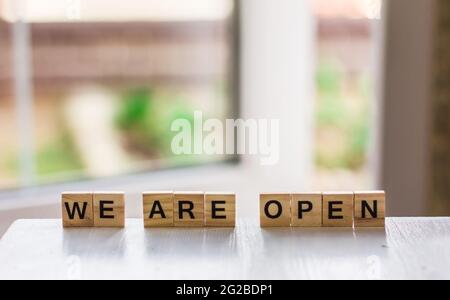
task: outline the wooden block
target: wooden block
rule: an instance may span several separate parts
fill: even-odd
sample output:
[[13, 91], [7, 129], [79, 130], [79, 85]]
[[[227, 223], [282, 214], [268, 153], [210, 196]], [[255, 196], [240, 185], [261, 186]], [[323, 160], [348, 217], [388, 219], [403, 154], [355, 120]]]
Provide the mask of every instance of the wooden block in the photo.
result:
[[174, 198], [173, 192], [143, 192], [143, 202], [144, 224], [145, 227], [170, 227], [174, 226], [173, 210]]
[[125, 227], [125, 194], [121, 192], [96, 192], [93, 197], [94, 207], [94, 227]]
[[355, 192], [355, 227], [385, 227], [385, 191], [376, 191], [368, 192]]
[[260, 194], [260, 227], [290, 227], [291, 215], [291, 209], [290, 205], [291, 201], [291, 194]]
[[62, 194], [62, 218], [64, 227], [94, 227], [93, 202], [93, 192], [66, 192]]
[[353, 218], [354, 196], [354, 192], [339, 192], [335, 193], [323, 193], [323, 227], [353, 227]]
[[236, 211], [236, 195], [232, 193], [205, 193], [205, 226], [210, 227], [235, 227]]
[[175, 192], [174, 195], [174, 227], [203, 227], [205, 223], [204, 220], [204, 192]]
[[291, 207], [292, 213], [291, 226], [296, 227], [322, 227], [322, 193], [306, 193], [304, 194], [292, 194], [292, 200]]

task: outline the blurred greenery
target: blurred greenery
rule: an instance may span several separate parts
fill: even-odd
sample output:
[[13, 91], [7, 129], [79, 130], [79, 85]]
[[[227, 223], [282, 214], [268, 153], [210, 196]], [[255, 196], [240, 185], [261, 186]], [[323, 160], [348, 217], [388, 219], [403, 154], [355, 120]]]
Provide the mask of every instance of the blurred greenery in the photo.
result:
[[[364, 166], [366, 162], [366, 156], [370, 135], [370, 112], [369, 108], [370, 98], [370, 82], [364, 74], [358, 74], [355, 84], [352, 85], [350, 75], [345, 73], [344, 68], [337, 63], [330, 60], [325, 60], [320, 63], [317, 71], [316, 80], [318, 91], [318, 100], [316, 114], [316, 120], [318, 127], [319, 140], [316, 150], [316, 163], [318, 167], [329, 169], [358, 169]], [[344, 146], [336, 148], [336, 144]]]
[[171, 156], [171, 143], [174, 133], [170, 130], [172, 122], [177, 119], [182, 118], [188, 120], [193, 126], [193, 110], [186, 102], [174, 95], [156, 97], [154, 91], [148, 88], [138, 88], [127, 91], [123, 97], [116, 120], [116, 125], [122, 133], [129, 151], [133, 153], [147, 157], [158, 158]]
[[83, 166], [80, 158], [76, 152], [71, 138], [69, 134], [63, 133], [62, 135], [38, 150], [36, 156], [37, 177], [49, 175], [55, 173], [60, 173], [81, 170]]
[[[80, 159], [73, 146], [71, 137], [66, 133], [64, 133], [50, 142], [39, 148], [35, 155], [36, 171], [35, 175], [37, 180], [45, 179], [49, 176], [56, 174], [66, 174], [70, 172], [80, 171], [83, 166]], [[9, 155], [0, 160], [0, 169], [8, 175], [7, 177], [14, 181], [18, 180], [19, 172], [19, 158], [16, 150]]]
[[3, 173], [5, 176], [6, 174], [8, 178], [17, 178], [18, 174], [18, 160], [17, 151], [10, 151], [9, 153], [0, 158], [0, 169]]

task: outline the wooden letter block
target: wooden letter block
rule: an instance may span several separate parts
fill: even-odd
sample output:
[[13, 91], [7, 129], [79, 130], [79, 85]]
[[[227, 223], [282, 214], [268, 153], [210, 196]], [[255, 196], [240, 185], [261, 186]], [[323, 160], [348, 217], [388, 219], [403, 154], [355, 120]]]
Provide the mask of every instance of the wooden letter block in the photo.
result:
[[260, 227], [290, 227], [291, 215], [291, 194], [260, 194]]
[[205, 193], [205, 225], [208, 227], [235, 227], [236, 211], [236, 195], [231, 193]]
[[355, 227], [385, 227], [385, 191], [375, 191], [373, 192], [355, 192]]
[[174, 227], [203, 227], [205, 222], [204, 221], [204, 192], [178, 192], [174, 194]]
[[125, 194], [121, 192], [95, 192], [94, 195], [94, 223], [95, 227], [125, 227]]
[[292, 214], [291, 226], [296, 227], [322, 227], [322, 193], [309, 193], [307, 194], [293, 194], [291, 206]]
[[66, 192], [62, 194], [62, 218], [64, 227], [94, 227], [93, 202], [93, 193], [87, 192]]
[[144, 224], [145, 227], [174, 227], [173, 209], [173, 205], [174, 199], [173, 192], [144, 192], [143, 195], [143, 202]]
[[353, 227], [353, 218], [354, 196], [354, 192], [340, 192], [336, 193], [323, 193], [323, 227]]

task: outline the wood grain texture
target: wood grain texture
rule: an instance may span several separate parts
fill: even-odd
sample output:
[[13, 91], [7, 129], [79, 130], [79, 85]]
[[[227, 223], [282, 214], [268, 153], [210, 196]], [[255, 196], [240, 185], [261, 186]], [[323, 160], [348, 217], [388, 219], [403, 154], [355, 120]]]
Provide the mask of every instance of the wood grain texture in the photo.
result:
[[241, 280], [320, 279], [450, 279], [450, 234], [450, 218], [386, 218], [386, 228], [281, 228], [260, 229], [257, 219], [238, 219], [236, 228], [218, 228], [187, 230], [176, 228], [157, 228], [145, 229], [142, 225], [142, 219], [128, 219], [126, 229], [105, 229], [101, 228], [63, 229], [60, 220], [22, 220], [15, 222], [0, 241], [0, 279], [144, 279], [213, 280], [218, 279]]
[[205, 223], [204, 216], [204, 192], [174, 192], [174, 227], [203, 227]]
[[289, 227], [291, 220], [291, 194], [272, 194], [269, 193], [265, 194], [260, 194], [260, 227]]
[[205, 227], [235, 227], [236, 219], [236, 195], [233, 193], [205, 193]]
[[143, 192], [143, 209], [144, 227], [170, 227], [174, 226], [174, 216], [173, 212], [174, 202], [174, 197], [173, 192], [167, 191], [169, 192]]
[[94, 209], [94, 227], [125, 227], [125, 194], [122, 192], [95, 192], [93, 197]]
[[[354, 209], [354, 227], [385, 227], [385, 203], [386, 199], [384, 191], [362, 191], [360, 192], [355, 192]], [[375, 214], [374, 216], [371, 214]]]
[[292, 196], [291, 209], [292, 213], [291, 226], [296, 227], [322, 227], [322, 193], [304, 193], [302, 194], [293, 194]]
[[62, 205], [62, 219], [64, 227], [90, 227], [94, 226], [93, 203], [93, 192], [64, 192], [61, 197], [62, 199], [61, 203]]
[[354, 192], [328, 192], [323, 194], [323, 219], [322, 217], [324, 227], [353, 227], [354, 200]]

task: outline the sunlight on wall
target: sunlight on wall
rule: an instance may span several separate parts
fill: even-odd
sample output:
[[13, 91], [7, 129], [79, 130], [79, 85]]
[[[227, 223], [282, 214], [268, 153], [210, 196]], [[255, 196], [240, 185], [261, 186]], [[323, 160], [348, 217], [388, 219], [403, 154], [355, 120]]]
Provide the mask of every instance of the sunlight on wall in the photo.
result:
[[4, 0], [0, 2], [0, 13], [2, 18], [8, 21], [13, 21], [18, 15], [30, 22], [57, 22], [78, 20], [103, 22], [114, 21], [178, 21], [201, 20], [219, 20], [224, 19], [231, 14], [233, 5], [231, 1], [227, 0], [166, 0], [162, 1], [158, 0], [66, 0]]
[[370, 19], [380, 19], [381, 14], [382, 0], [315, 0], [313, 1], [315, 9], [319, 17], [335, 17], [357, 19], [365, 18]]

